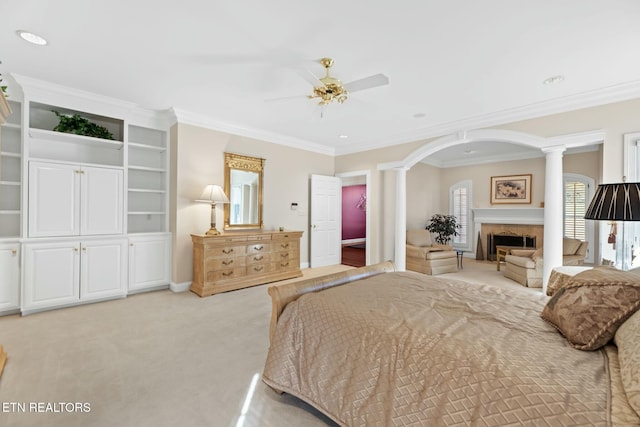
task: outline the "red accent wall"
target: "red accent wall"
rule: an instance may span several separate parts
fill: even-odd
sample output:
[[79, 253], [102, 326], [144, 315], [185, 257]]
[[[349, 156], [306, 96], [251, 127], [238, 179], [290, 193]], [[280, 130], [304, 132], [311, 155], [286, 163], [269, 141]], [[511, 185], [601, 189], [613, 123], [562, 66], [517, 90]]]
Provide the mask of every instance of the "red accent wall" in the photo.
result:
[[342, 187], [342, 240], [348, 240], [353, 239], [366, 238], [366, 185], [353, 185]]

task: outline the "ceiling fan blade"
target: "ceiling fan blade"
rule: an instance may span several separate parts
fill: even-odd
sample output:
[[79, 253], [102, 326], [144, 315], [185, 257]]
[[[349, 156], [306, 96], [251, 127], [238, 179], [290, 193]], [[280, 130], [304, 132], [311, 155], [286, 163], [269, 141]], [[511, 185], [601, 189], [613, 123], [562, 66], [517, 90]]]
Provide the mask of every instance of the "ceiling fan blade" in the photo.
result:
[[383, 74], [377, 74], [371, 76], [350, 82], [343, 85], [344, 88], [350, 93], [388, 84], [389, 80], [387, 76]]
[[297, 74], [314, 87], [320, 87], [324, 86], [324, 83], [314, 74], [309, 70], [305, 68], [301, 68], [295, 67], [294, 70]]
[[308, 96], [306, 95], [295, 95], [293, 96], [281, 97], [265, 99], [264, 102], [268, 103], [272, 102], [276, 102], [289, 100], [296, 99], [308, 98]]

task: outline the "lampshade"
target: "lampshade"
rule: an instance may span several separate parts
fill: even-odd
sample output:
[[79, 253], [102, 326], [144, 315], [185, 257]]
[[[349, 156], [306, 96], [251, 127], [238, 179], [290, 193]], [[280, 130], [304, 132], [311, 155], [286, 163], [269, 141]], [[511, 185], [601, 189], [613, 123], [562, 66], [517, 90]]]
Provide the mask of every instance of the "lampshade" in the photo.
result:
[[199, 199], [195, 200], [199, 202], [216, 203], [229, 203], [229, 200], [222, 189], [219, 185], [207, 185], [203, 191]]
[[619, 183], [617, 184], [603, 184], [599, 185], [585, 215], [584, 219], [620, 221], [640, 221], [640, 183]]

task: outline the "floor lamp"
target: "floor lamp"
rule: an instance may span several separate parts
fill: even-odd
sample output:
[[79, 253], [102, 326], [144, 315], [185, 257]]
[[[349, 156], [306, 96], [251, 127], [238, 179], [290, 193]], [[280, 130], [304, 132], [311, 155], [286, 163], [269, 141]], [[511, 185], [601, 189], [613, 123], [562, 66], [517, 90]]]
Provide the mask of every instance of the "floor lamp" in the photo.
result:
[[640, 221], [640, 183], [619, 183], [617, 184], [603, 184], [599, 185], [593, 198], [585, 214], [585, 219], [615, 221], [622, 221], [622, 231], [620, 240], [616, 239], [616, 267], [628, 271], [631, 267], [632, 255], [630, 246], [625, 238], [625, 233], [626, 223], [630, 221]]
[[199, 199], [195, 200], [198, 202], [211, 203], [211, 212], [210, 229], [204, 234], [209, 235], [219, 235], [220, 233], [216, 228], [216, 213], [215, 211], [216, 203], [229, 203], [229, 200], [222, 189], [219, 185], [207, 185], [203, 191]]

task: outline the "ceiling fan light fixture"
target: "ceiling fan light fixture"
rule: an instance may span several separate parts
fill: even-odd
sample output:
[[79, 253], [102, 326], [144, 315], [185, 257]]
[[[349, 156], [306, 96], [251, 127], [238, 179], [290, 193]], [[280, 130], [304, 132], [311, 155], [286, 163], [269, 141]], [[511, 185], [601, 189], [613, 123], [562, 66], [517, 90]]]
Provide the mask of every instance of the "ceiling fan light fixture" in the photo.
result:
[[22, 30], [17, 30], [16, 32], [19, 37], [28, 42], [36, 45], [43, 46], [48, 44], [47, 40], [40, 36], [34, 33], [28, 31]]
[[558, 84], [564, 81], [564, 76], [562, 75], [554, 75], [556, 76], [552, 76], [544, 80], [543, 83], [545, 85], [551, 85]]

